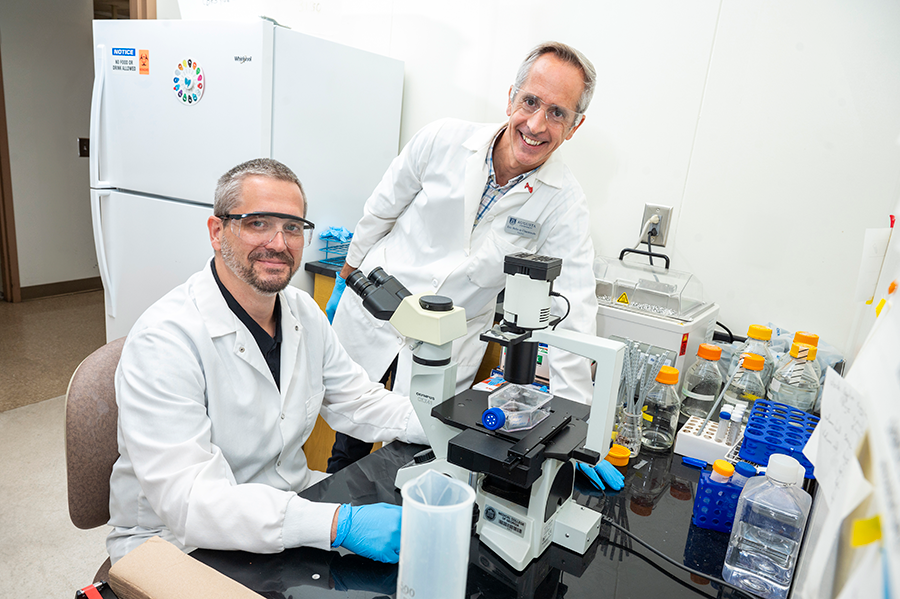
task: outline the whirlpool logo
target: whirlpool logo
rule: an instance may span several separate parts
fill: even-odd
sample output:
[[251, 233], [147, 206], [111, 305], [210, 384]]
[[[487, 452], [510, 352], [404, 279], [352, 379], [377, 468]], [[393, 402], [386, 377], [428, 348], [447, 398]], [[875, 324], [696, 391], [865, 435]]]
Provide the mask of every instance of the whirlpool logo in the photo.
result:
[[235, 62], [241, 63], [241, 64], [249, 62], [253, 61], [252, 60], [252, 56], [235, 56], [234, 58]]

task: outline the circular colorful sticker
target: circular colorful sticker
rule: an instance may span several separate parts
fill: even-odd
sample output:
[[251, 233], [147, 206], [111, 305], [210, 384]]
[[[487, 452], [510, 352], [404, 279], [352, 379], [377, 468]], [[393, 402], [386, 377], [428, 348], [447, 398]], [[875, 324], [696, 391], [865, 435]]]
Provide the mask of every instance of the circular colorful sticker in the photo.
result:
[[202, 68], [197, 62], [191, 59], [185, 59], [176, 66], [173, 77], [173, 90], [180, 102], [186, 105], [191, 105], [197, 103], [202, 97], [205, 86], [205, 80]]

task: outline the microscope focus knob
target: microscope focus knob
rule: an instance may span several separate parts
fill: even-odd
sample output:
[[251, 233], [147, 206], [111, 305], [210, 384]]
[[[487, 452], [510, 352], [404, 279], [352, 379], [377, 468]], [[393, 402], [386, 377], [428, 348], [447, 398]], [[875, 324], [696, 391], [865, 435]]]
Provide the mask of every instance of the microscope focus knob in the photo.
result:
[[451, 311], [453, 308], [453, 303], [451, 298], [445, 296], [435, 295], [424, 295], [419, 298], [419, 304], [421, 308], [427, 311], [440, 312]]

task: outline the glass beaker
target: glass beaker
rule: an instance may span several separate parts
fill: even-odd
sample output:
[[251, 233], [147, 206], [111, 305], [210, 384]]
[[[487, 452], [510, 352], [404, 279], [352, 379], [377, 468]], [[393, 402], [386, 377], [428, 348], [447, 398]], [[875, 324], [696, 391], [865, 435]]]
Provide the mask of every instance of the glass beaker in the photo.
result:
[[621, 419], [617, 428], [616, 444], [626, 447], [629, 451], [632, 458], [638, 455], [641, 448], [642, 436], [642, 424], [643, 416], [642, 412], [637, 412], [631, 413], [624, 410], [621, 411]]

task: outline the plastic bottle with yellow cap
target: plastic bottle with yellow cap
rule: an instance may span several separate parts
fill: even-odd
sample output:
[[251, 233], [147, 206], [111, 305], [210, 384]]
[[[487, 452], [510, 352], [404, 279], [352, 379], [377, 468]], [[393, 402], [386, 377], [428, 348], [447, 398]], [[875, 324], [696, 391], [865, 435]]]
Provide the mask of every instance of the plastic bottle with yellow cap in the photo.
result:
[[697, 360], [685, 373], [682, 388], [683, 400], [682, 398], [681, 413], [688, 417], [693, 416], [705, 418], [709, 412], [724, 383], [718, 364], [721, 354], [721, 348], [715, 345], [703, 343], [699, 347], [697, 353]]
[[724, 459], [717, 459], [713, 464], [713, 471], [710, 475], [710, 479], [716, 482], [723, 483], [729, 482], [735, 471], [735, 467], [731, 463]]
[[764, 358], [756, 354], [744, 353], [741, 365], [735, 374], [725, 392], [725, 402], [736, 406], [745, 408], [745, 418], [749, 413], [755, 401], [766, 397], [766, 386], [762, 383], [761, 372], [764, 367]]
[[728, 371], [728, 377], [735, 372], [741, 355], [745, 353], [750, 353], [762, 356], [765, 362], [760, 374], [764, 386], [767, 387], [774, 374], [776, 361], [770, 348], [772, 335], [772, 329], [766, 326], [760, 325], [750, 325], [747, 335], [747, 340], [735, 349]]
[[815, 359], [817, 348], [808, 344], [794, 342], [791, 347], [789, 361], [776, 371], [768, 390], [767, 396], [769, 400], [792, 406], [808, 412], [814, 408], [819, 389], [819, 379], [813, 366]]
[[668, 366], [662, 366], [654, 382], [649, 386], [644, 405], [642, 429], [642, 444], [645, 448], [657, 451], [668, 450], [674, 443], [678, 422], [681, 400], [675, 389], [678, 381], [679, 372], [676, 368]]

